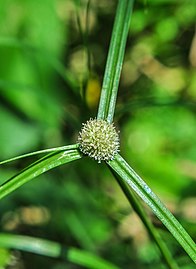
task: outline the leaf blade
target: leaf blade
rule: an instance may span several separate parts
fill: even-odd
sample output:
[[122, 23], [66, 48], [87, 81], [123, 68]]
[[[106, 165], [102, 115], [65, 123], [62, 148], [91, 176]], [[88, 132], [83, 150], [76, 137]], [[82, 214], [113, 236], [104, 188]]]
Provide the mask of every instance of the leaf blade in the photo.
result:
[[81, 158], [82, 156], [78, 149], [78, 147], [75, 143], [75, 145], [69, 146], [68, 145], [66, 149], [51, 153], [45, 156], [32, 164], [5, 182], [0, 186], [0, 199], [7, 195], [13, 191], [29, 181], [34, 178], [51, 169], [61, 165]]
[[90, 252], [75, 248], [71, 247], [64, 246], [57, 242], [53, 241], [29, 236], [0, 233], [0, 247], [7, 248], [15, 249], [36, 254], [42, 255], [47, 257], [56, 258], [60, 258], [81, 266], [85, 266], [86, 268], [95, 269], [119, 269], [119, 267], [100, 257]]
[[151, 208], [154, 213], [161, 221], [167, 228], [175, 238], [181, 245], [193, 261], [196, 262], [196, 250], [195, 243], [189, 235], [177, 220], [153, 192], [149, 187], [118, 153], [114, 160], [107, 162], [110, 166], [121, 178], [123, 180], [134, 190], [147, 205]]
[[109, 167], [111, 171], [121, 188], [123, 192], [127, 198], [130, 204], [143, 223], [150, 236], [154, 241], [157, 245], [166, 263], [170, 269], [179, 269], [179, 268], [175, 260], [172, 256], [166, 244], [165, 244], [156, 228], [154, 226], [151, 220], [143, 208], [141, 203], [134, 193], [132, 189], [129, 188], [128, 184], [124, 181], [122, 181], [118, 174], [115, 172]]
[[78, 146], [78, 144], [75, 144], [75, 148], [74, 145], [65, 146], [53, 148], [46, 149], [33, 152], [32, 152], [25, 154], [14, 157], [0, 162], [0, 165], [5, 164], [9, 162], [10, 162], [24, 158], [36, 155], [45, 153], [49, 153], [56, 152], [69, 149], [77, 148]]

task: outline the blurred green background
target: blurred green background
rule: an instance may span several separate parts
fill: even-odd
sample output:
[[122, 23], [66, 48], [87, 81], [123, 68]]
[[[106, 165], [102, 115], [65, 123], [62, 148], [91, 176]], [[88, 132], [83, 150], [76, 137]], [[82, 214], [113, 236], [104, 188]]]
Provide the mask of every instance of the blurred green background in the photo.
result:
[[[0, 5], [0, 160], [32, 151], [75, 143], [82, 123], [91, 117], [95, 117], [110, 39], [117, 1], [96, 0], [91, 1], [87, 19], [87, 1], [61, 0], [3, 0]], [[135, 4], [130, 28], [115, 115], [115, 123], [120, 131], [121, 143], [121, 153], [135, 170], [141, 175], [184, 226], [193, 238], [196, 234], [196, 199], [195, 195], [196, 183], [196, 38], [195, 27], [196, 15], [195, 0], [137, 0]], [[143, 225], [131, 208], [106, 166], [86, 158], [53, 170], [20, 188], [0, 202], [0, 231], [43, 238], [56, 241], [71, 247], [76, 247], [91, 251], [117, 265], [121, 268], [166, 268], [162, 263], [158, 250], [147, 234]], [[73, 268], [83, 268], [63, 261], [15, 251], [6, 251], [6, 258], [0, 258], [0, 268], [46, 268], [50, 269]], [[149, 211], [150, 216], [168, 245], [181, 268], [194, 268], [190, 260], [172, 237]], [[0, 168], [0, 184], [36, 159], [32, 157], [5, 165]], [[0, 257], [4, 257], [5, 250], [0, 249]], [[87, 47], [90, 55], [90, 62], [87, 52]]]

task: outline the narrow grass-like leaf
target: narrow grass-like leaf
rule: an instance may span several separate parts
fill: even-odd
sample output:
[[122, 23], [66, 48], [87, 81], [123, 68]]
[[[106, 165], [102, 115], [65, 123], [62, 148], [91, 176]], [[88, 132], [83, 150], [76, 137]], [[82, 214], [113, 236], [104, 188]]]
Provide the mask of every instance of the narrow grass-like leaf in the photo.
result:
[[89, 252], [74, 248], [70, 247], [66, 247], [56, 242], [39, 238], [33, 238], [35, 237], [17, 235], [5, 234], [0, 234], [0, 248], [10, 248], [37, 254], [54, 258], [60, 258], [87, 268], [94, 269], [119, 269], [118, 267], [99, 257]]
[[113, 120], [113, 118], [116, 102], [117, 94], [119, 83], [122, 66], [127, 38], [128, 34], [131, 17], [133, 5], [134, 0], [119, 0], [114, 24], [110, 46], [104, 76], [101, 95], [98, 112], [97, 118], [107, 120], [110, 124]]
[[78, 149], [78, 145], [76, 143], [75, 145], [69, 146], [67, 148], [60, 151], [54, 152], [49, 154], [35, 162], [26, 168], [16, 175], [11, 178], [5, 182], [0, 186], [0, 199], [7, 195], [32, 179], [49, 170], [56, 167], [61, 165], [81, 158], [82, 156]]
[[93, 269], [121, 269], [115, 265], [114, 265], [107, 261], [102, 259], [103, 258], [98, 257], [91, 253], [86, 251], [81, 251], [81, 250], [74, 248], [76, 249], [71, 249], [68, 253], [68, 260], [72, 262], [80, 265], [83, 267]]
[[117, 154], [114, 160], [108, 162], [108, 163], [120, 177], [123, 180], [133, 189], [152, 210], [154, 213], [161, 221], [181, 245], [194, 262], [196, 262], [196, 246], [193, 240], [181, 225], [172, 214], [164, 205], [143, 180], [137, 174], [119, 154]]
[[2, 248], [15, 249], [19, 250], [33, 253], [41, 255], [55, 258], [59, 257], [61, 252], [61, 248], [60, 244], [51, 241], [38, 238], [36, 238], [28, 236], [16, 235], [10, 234], [6, 234], [2, 233], [1, 235], [0, 233], [0, 247]]
[[57, 152], [70, 149], [77, 148], [78, 148], [78, 144], [74, 144], [76, 145], [71, 145], [59, 147], [47, 149], [37, 151], [21, 155], [5, 160], [0, 162], [0, 165], [13, 161], [23, 158], [29, 157], [35, 155], [46, 153], [55, 152]]
[[141, 220], [145, 226], [149, 234], [154, 241], [157, 245], [166, 263], [170, 269], [179, 269], [179, 268], [172, 256], [167, 246], [161, 238], [158, 232], [143, 208], [139, 200], [136, 196], [133, 191], [129, 186], [126, 181], [122, 180], [121, 179], [115, 171], [109, 167], [112, 173], [119, 184], [121, 188], [128, 200], [130, 204]]

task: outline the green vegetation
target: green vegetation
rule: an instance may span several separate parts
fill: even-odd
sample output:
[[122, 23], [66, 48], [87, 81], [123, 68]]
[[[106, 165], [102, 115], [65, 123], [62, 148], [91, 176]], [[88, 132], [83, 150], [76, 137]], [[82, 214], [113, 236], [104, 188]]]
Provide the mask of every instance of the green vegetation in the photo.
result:
[[[196, 233], [194, 202], [194, 195], [196, 168], [196, 97], [195, 82], [196, 52], [194, 27], [196, 12], [192, 1], [135, 1], [125, 0], [117, 2], [110, 1], [64, 1], [60, 0], [26, 1], [13, 0], [3, 2], [0, 12], [0, 53], [1, 57], [0, 76], [0, 116], [1, 120], [0, 143], [1, 157], [0, 184], [0, 212], [0, 268], [6, 268], [15, 262], [14, 268], [84, 268], [107, 269], [128, 268], [193, 268], [196, 257], [195, 244], [192, 239]], [[91, 142], [90, 155], [99, 161], [104, 160], [100, 164], [80, 152], [82, 136], [76, 141], [83, 122], [96, 117], [102, 123], [95, 126], [96, 134], [99, 126], [113, 132], [102, 120], [115, 124], [120, 131], [121, 151], [117, 152], [118, 146], [107, 151], [105, 139], [91, 138], [92, 132], [86, 135], [83, 152], [89, 153], [88, 138]], [[92, 142], [96, 140], [96, 153], [92, 153]], [[105, 157], [105, 153], [114, 152], [114, 156]], [[42, 154], [41, 159], [37, 158], [37, 154]], [[39, 179], [30, 181], [40, 175]], [[39, 148], [50, 148], [43, 151]]]

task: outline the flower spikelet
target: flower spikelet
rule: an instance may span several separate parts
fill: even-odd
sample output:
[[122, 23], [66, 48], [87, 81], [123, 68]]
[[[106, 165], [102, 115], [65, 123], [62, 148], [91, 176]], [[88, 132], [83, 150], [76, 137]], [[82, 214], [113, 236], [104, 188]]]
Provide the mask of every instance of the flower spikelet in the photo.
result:
[[103, 161], [108, 161], [114, 159], [115, 154], [119, 151], [119, 147], [120, 145], [118, 132], [116, 130], [113, 124], [111, 124], [104, 120], [98, 119], [90, 119], [90, 120], [83, 124], [83, 127], [79, 133], [78, 141], [80, 150], [86, 155], [96, 160], [100, 163], [103, 159]]

